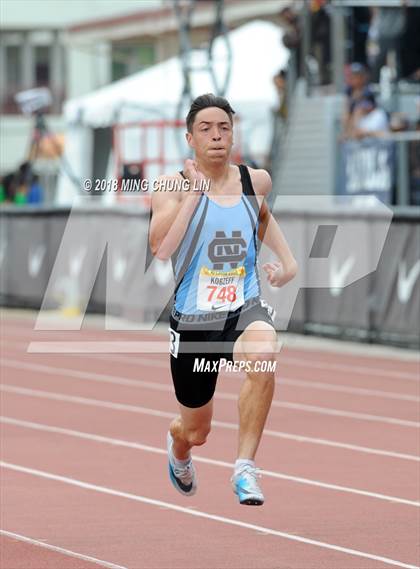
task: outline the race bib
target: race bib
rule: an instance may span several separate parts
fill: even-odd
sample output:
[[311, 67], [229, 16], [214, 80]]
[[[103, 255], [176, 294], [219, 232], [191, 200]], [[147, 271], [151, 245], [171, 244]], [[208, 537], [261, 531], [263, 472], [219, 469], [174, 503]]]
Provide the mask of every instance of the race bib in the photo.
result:
[[226, 271], [211, 270], [204, 266], [200, 269], [197, 296], [197, 309], [209, 312], [219, 311], [231, 311], [235, 310], [244, 304], [244, 281], [246, 273], [244, 266]]
[[178, 353], [180, 340], [180, 334], [171, 328], [168, 328], [170, 335], [170, 341], [169, 350], [171, 355], [176, 358], [178, 357]]

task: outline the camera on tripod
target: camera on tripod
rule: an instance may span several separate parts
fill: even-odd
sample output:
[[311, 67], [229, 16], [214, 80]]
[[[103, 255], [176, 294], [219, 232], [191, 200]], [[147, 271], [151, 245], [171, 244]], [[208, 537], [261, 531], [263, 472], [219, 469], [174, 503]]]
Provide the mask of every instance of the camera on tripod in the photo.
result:
[[44, 87], [22, 91], [16, 94], [14, 98], [20, 109], [23, 114], [28, 115], [45, 112], [52, 104], [52, 95], [50, 89]]

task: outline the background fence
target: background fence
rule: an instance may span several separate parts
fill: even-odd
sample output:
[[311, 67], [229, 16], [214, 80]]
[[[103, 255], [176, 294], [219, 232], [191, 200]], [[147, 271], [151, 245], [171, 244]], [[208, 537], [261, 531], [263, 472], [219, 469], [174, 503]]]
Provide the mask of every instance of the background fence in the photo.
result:
[[[75, 307], [83, 311], [104, 312], [141, 322], [166, 319], [173, 288], [171, 262], [153, 260], [148, 249], [149, 215], [119, 207], [114, 209], [87, 208], [72, 210], [72, 223], [77, 236], [70, 247], [59, 248], [70, 212], [70, 209], [36, 209], [11, 207], [0, 212], [1, 232], [0, 266], [1, 270], [0, 297], [3, 305], [37, 308], [51, 309]], [[418, 208], [402, 209], [397, 208], [376, 270], [344, 288], [336, 288], [333, 271], [342, 271], [343, 259], [328, 258], [329, 288], [301, 288], [297, 293], [288, 330], [416, 347], [420, 339], [418, 316], [420, 308], [420, 232]], [[303, 257], [312, 246], [314, 227], [357, 222], [354, 230], [362, 234], [368, 259], [377, 243], [377, 222], [381, 222], [381, 216], [370, 211], [353, 213], [344, 207], [329, 213], [317, 211], [282, 211], [281, 225], [297, 257], [301, 271], [311, 270]], [[281, 313], [284, 304], [281, 290], [268, 287], [262, 274], [263, 297]], [[114, 246], [107, 248], [110, 232]]]

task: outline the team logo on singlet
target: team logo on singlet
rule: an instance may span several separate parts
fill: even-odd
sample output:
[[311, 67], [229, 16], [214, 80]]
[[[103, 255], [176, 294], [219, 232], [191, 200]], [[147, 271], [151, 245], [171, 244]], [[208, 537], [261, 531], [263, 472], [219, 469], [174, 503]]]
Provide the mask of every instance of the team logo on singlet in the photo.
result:
[[214, 239], [208, 245], [208, 256], [213, 266], [211, 267], [201, 266], [197, 294], [197, 308], [204, 311], [235, 310], [244, 304], [244, 280], [246, 273], [245, 267], [239, 264], [247, 257], [246, 242], [243, 238], [241, 232], [237, 230], [233, 231], [230, 237], [226, 236], [225, 232], [220, 230], [215, 233]]
[[237, 267], [239, 263], [245, 259], [247, 254], [246, 242], [242, 237], [241, 231], [232, 231], [231, 237], [227, 237], [224, 231], [216, 231], [214, 239], [209, 243], [208, 250], [208, 255], [213, 264], [213, 270], [223, 270], [224, 266], [224, 263], [229, 263], [232, 269]]

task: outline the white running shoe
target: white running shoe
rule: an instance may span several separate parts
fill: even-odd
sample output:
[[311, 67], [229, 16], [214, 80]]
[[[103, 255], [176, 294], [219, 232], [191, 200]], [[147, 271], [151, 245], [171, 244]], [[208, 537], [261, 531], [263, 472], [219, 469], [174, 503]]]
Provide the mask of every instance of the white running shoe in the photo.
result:
[[182, 494], [187, 496], [191, 496], [195, 494], [197, 489], [197, 481], [195, 469], [191, 458], [187, 466], [176, 466], [173, 462], [173, 451], [172, 453], [173, 440], [172, 435], [168, 431], [167, 438], [168, 462], [170, 479], [175, 488]]
[[238, 496], [240, 504], [247, 505], [254, 505], [256, 506], [264, 504], [264, 496], [258, 484], [257, 479], [261, 477], [259, 469], [251, 465], [246, 464], [236, 471], [235, 472], [231, 479], [233, 491]]

